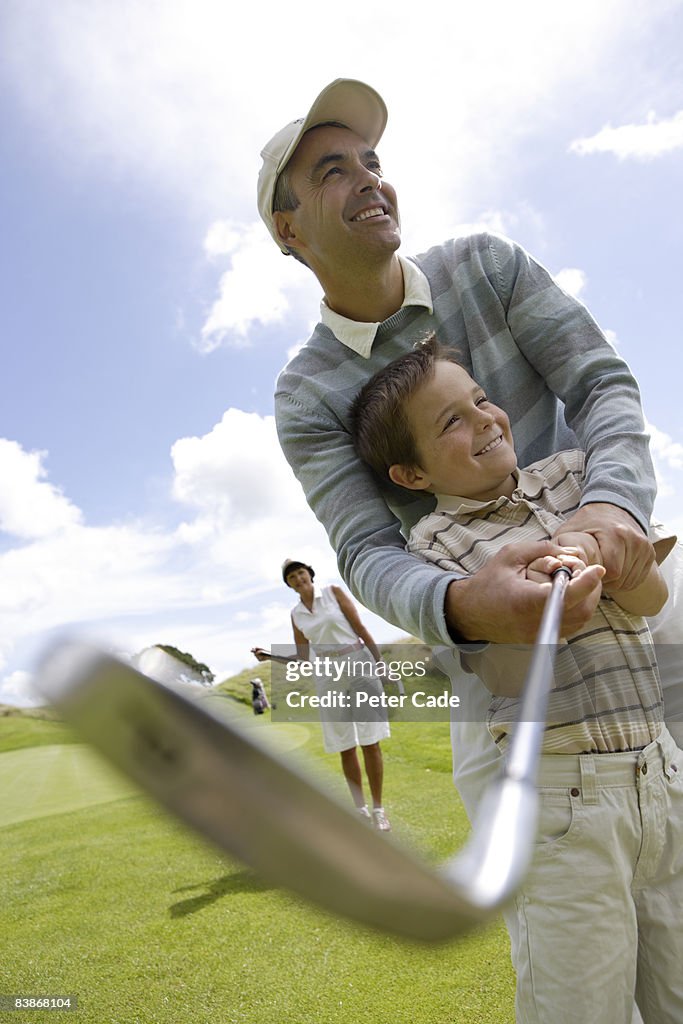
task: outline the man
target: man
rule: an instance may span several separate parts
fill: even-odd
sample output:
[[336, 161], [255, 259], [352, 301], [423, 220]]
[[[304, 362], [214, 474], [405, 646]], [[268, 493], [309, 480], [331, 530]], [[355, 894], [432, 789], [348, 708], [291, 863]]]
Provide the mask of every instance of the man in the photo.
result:
[[[349, 415], [354, 396], [377, 369], [410, 349], [418, 337], [434, 331], [441, 342], [458, 350], [466, 368], [509, 413], [520, 464], [577, 446], [586, 450], [588, 467], [581, 506], [562, 529], [594, 535], [609, 584], [622, 590], [640, 585], [655, 557], [646, 533], [656, 489], [636, 382], [583, 306], [558, 288], [544, 269], [510, 240], [482, 234], [446, 242], [409, 261], [399, 254], [400, 226], [396, 193], [383, 176], [376, 150], [388, 117], [382, 98], [366, 84], [342, 78], [323, 90], [304, 119], [284, 127], [264, 149], [258, 189], [259, 212], [280, 249], [305, 263], [324, 288], [321, 319], [308, 342], [280, 374], [275, 397], [276, 419], [282, 448], [337, 553], [341, 574], [358, 600], [404, 630], [446, 651], [441, 663], [456, 677], [458, 642], [533, 642], [546, 593], [524, 576], [528, 562], [557, 550], [552, 542], [511, 544], [470, 577], [444, 572], [405, 551], [405, 539], [413, 523], [433, 508], [433, 499], [381, 482], [359, 462], [351, 442]], [[499, 755], [485, 737], [486, 689], [471, 676], [458, 682], [472, 704], [469, 720], [453, 722], [455, 783], [470, 814]], [[578, 578], [567, 597], [561, 632], [569, 636], [590, 619], [601, 593], [590, 576], [586, 585]]]
[[[259, 211], [281, 249], [305, 262], [324, 287], [321, 321], [305, 349], [283, 371], [276, 391], [276, 416], [283, 449], [317, 514], [330, 534], [343, 576], [361, 602], [428, 642], [452, 644], [453, 640], [532, 641], [539, 621], [543, 597], [523, 585], [517, 558], [501, 559], [492, 570], [467, 579], [441, 579], [437, 572], [406, 553], [394, 510], [403, 523], [415, 520], [425, 506], [379, 485], [355, 458], [345, 418], [355, 392], [376, 368], [410, 347], [422, 331], [435, 330], [441, 342], [469, 349], [469, 358], [492, 395], [514, 389], [506, 397], [521, 462], [582, 442], [591, 463], [583, 503], [570, 528], [595, 534], [607, 572], [606, 579], [625, 587], [638, 585], [649, 569], [654, 554], [645, 533], [656, 489], [635, 381], [582, 306], [554, 287], [551, 279], [520, 250], [499, 242], [493, 256], [509, 261], [511, 273], [523, 272], [525, 261], [533, 270], [524, 303], [536, 299], [544, 320], [523, 352], [518, 334], [530, 328], [513, 294], [503, 321], [510, 320], [505, 341], [480, 336], [488, 324], [471, 324], [478, 300], [468, 280], [470, 309], [450, 310], [435, 288], [449, 288], [447, 258], [473, 261], [476, 243], [434, 255], [435, 271], [419, 257], [411, 262], [398, 255], [400, 226], [395, 190], [383, 179], [375, 148], [387, 120], [383, 101], [369, 86], [349, 80], [337, 80], [321, 93], [304, 121], [287, 126], [265, 147], [259, 185]], [[589, 619], [598, 595], [577, 592], [565, 615], [565, 633]], [[543, 355], [543, 346], [552, 354], [547, 367], [517, 366], [531, 354]], [[277, 184], [295, 208], [272, 210]], [[574, 434], [566, 427], [557, 395], [561, 389]], [[544, 370], [557, 372], [553, 387], [543, 377]], [[559, 331], [553, 318], [560, 314], [567, 324]]]

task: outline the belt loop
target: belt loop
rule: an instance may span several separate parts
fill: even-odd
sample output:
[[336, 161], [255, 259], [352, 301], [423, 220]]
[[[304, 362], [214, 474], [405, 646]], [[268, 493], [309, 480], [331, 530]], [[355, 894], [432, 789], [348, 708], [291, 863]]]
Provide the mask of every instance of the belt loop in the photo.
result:
[[589, 754], [579, 756], [579, 761], [583, 799], [584, 804], [597, 804], [598, 800], [596, 770], [594, 757]]
[[673, 752], [675, 746], [668, 735], [668, 732], [660, 737], [658, 743], [662, 759], [664, 773], [668, 781], [671, 781], [676, 775], [679, 770], [679, 766], [674, 761]]
[[656, 742], [657, 746], [657, 750], [663, 771], [668, 780], [670, 778], [669, 759], [667, 745], [664, 741], [661, 735]]

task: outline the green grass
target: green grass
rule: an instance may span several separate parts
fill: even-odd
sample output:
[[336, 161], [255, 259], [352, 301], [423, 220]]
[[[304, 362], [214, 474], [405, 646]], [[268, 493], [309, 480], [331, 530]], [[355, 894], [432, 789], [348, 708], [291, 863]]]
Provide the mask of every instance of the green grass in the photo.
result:
[[260, 678], [265, 686], [266, 692], [270, 695], [271, 667], [270, 661], [259, 663], [254, 660], [253, 667], [246, 669], [235, 675], [217, 684], [213, 690], [229, 696], [251, 708], [251, 699], [252, 689], [250, 683], [251, 678]]
[[[346, 1024], [367, 1020], [377, 1024], [506, 1024], [513, 1021], [513, 981], [506, 936], [501, 922], [454, 944], [434, 948], [412, 945], [339, 921], [265, 885], [242, 866], [211, 849], [103, 769], [94, 770], [95, 756], [79, 746], [56, 757], [54, 765], [71, 763], [71, 771], [46, 769], [55, 742], [45, 749], [38, 746], [0, 754], [2, 808], [7, 803], [14, 771], [14, 801], [42, 781], [45, 794], [63, 799], [60, 812], [0, 827], [0, 928], [3, 950], [0, 960], [0, 994], [78, 994], [80, 1008], [74, 1018], [82, 1024]], [[468, 828], [452, 785], [447, 725], [397, 722], [384, 746], [386, 766], [386, 803], [395, 826], [395, 838], [416, 848], [431, 861], [443, 859], [462, 843]], [[250, 724], [282, 749], [297, 748], [291, 756], [306, 757], [310, 772], [346, 796], [336, 758], [323, 755], [318, 726], [280, 726], [263, 717], [250, 716]], [[93, 801], [90, 806], [67, 810], [67, 797], [83, 790], [85, 775]], [[35, 1020], [37, 1014], [17, 1011], [0, 1018], [10, 1021]], [[9, 722], [0, 718], [0, 749]]]
[[60, 744], [8, 751], [0, 757], [0, 791], [3, 795], [0, 804], [0, 827], [24, 821], [48, 817], [119, 799], [133, 790], [133, 786], [113, 771], [90, 749], [79, 744]]
[[0, 717], [0, 752], [38, 746], [78, 742], [78, 738], [67, 726], [57, 721], [29, 716], [21, 716], [17, 713]]

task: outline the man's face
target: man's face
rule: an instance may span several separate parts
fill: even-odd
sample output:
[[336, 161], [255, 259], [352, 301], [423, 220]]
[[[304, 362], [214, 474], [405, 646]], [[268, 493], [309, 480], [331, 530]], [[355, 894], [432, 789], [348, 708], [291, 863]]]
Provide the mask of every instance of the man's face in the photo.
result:
[[512, 472], [517, 465], [509, 419], [503, 410], [489, 402], [483, 389], [457, 364], [440, 360], [435, 363], [434, 376], [415, 391], [406, 404], [405, 412], [412, 430], [420, 460], [416, 485], [435, 493], [460, 496], [485, 501], [504, 495], [511, 496], [515, 483]]
[[280, 233], [291, 233], [284, 240], [298, 252], [317, 275], [334, 274], [335, 270], [367, 262], [368, 258], [388, 258], [400, 246], [400, 225], [395, 191], [382, 177], [378, 156], [362, 138], [345, 128], [323, 126], [311, 130], [305, 134], [287, 168], [290, 182], [300, 204], [295, 211], [274, 214]]

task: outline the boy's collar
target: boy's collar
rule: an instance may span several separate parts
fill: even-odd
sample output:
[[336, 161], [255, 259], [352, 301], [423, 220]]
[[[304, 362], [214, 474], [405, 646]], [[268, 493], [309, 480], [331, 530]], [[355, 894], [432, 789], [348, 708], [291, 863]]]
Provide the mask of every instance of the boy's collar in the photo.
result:
[[437, 502], [435, 511], [440, 512], [456, 513], [480, 510], [498, 505], [516, 498], [524, 497], [535, 498], [540, 494], [539, 481], [534, 475], [524, 470], [517, 468], [511, 472], [517, 483], [511, 499], [503, 496], [485, 501], [481, 501], [471, 498], [454, 495], [435, 494], [436, 502]]

